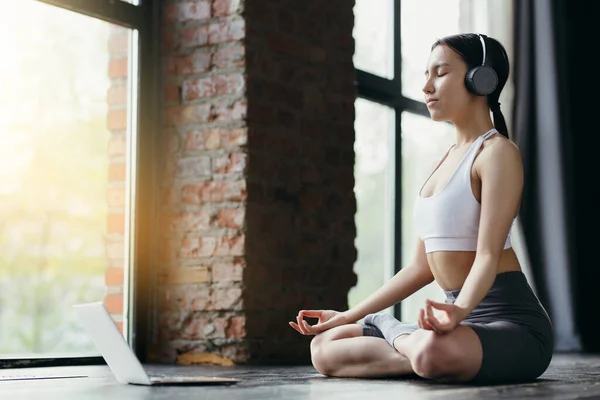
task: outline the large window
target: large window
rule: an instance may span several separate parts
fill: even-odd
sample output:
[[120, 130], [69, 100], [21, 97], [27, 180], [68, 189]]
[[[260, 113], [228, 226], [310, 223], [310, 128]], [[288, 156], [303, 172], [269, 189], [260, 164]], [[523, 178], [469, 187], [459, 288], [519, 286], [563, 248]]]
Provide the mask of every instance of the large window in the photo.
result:
[[355, 193], [358, 210], [355, 217], [357, 232], [356, 245], [358, 253], [358, 258], [354, 268], [359, 278], [359, 284], [350, 290], [349, 297], [349, 306], [353, 306], [376, 290], [389, 278], [393, 263], [393, 251], [394, 207], [393, 200], [394, 196], [395, 134], [395, 113], [393, 108], [358, 98], [355, 107], [356, 111], [355, 126], [356, 138], [354, 147], [356, 156], [355, 169]]
[[[127, 3], [89, 2], [89, 10], [79, 2], [53, 0], [20, 0], [4, 4], [0, 16], [0, 53], [4, 56], [0, 68], [0, 236], [0, 366], [11, 366], [9, 359], [67, 359], [77, 357], [97, 356], [97, 350], [76, 319], [72, 306], [83, 302], [103, 302], [118, 327], [129, 340], [132, 332], [130, 301], [133, 289], [136, 203], [136, 181], [139, 157], [136, 151], [138, 136], [138, 56], [139, 30], [133, 28], [142, 17], [134, 0]], [[122, 23], [114, 20], [119, 11], [125, 11]]]
[[[356, 45], [354, 61], [357, 70], [358, 98], [356, 102], [355, 139], [356, 161], [355, 169], [357, 205], [356, 221], [358, 258], [354, 269], [358, 276], [358, 284], [349, 292], [349, 307], [354, 305], [368, 296], [411, 260], [417, 237], [413, 219], [414, 200], [418, 191], [436, 163], [456, 139], [451, 124], [432, 121], [423, 100], [424, 72], [432, 44], [440, 37], [457, 33], [475, 31], [488, 34], [499, 39], [511, 55], [510, 21], [511, 9], [504, 0], [356, 0], [354, 37]], [[408, 322], [416, 321], [418, 309], [423, 306], [425, 298], [443, 299], [443, 290], [434, 282], [408, 298], [392, 310], [396, 316]], [[510, 80], [500, 100], [511, 105], [511, 84]]]

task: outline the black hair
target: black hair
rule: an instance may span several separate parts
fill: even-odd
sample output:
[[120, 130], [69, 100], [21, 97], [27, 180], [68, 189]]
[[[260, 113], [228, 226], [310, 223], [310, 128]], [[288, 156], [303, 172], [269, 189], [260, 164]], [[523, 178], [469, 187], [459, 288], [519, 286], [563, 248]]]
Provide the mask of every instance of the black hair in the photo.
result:
[[[493, 113], [493, 117], [495, 128], [503, 135], [508, 138], [508, 130], [505, 119], [500, 109], [499, 96], [507, 81], [510, 67], [506, 51], [502, 44], [492, 37], [485, 36], [486, 52], [486, 64], [495, 70], [498, 78], [498, 84], [495, 90], [487, 96], [487, 100], [488, 106]], [[483, 57], [483, 50], [481, 41], [478, 34], [472, 33], [467, 33], [448, 36], [439, 39], [432, 45], [431, 50], [439, 45], [443, 45], [447, 46], [455, 51], [467, 65], [467, 69], [481, 65]]]

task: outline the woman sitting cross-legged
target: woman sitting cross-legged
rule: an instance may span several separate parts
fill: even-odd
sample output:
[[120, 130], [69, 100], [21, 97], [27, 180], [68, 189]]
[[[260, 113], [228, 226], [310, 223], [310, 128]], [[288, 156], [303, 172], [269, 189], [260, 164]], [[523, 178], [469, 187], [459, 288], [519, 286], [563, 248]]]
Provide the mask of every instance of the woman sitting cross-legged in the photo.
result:
[[[462, 34], [443, 38], [434, 43], [427, 63], [423, 92], [432, 120], [450, 122], [455, 126], [456, 142], [440, 160], [422, 187], [416, 199], [414, 217], [419, 236], [412, 261], [368, 298], [347, 311], [317, 310], [302, 310], [290, 325], [303, 335], [316, 335], [310, 344], [313, 366], [324, 375], [340, 377], [382, 377], [414, 375], [445, 382], [475, 382], [482, 383], [527, 381], [535, 379], [545, 372], [553, 355], [553, 329], [548, 315], [529, 285], [511, 245], [510, 229], [519, 210], [523, 184], [523, 171], [519, 149], [509, 138], [498, 99], [508, 78], [509, 64], [504, 47], [496, 40], [480, 34]], [[400, 302], [434, 280], [445, 291], [445, 302], [427, 301], [420, 310], [417, 323], [404, 323], [381, 311]], [[319, 318], [312, 327], [303, 317]]]

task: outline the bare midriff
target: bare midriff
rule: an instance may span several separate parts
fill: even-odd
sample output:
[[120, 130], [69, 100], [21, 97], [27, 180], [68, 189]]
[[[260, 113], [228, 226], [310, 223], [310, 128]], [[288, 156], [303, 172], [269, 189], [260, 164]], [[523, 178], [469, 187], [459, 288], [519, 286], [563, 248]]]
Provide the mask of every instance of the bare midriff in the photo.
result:
[[[431, 271], [438, 285], [444, 290], [453, 290], [462, 288], [465, 281], [475, 260], [475, 251], [439, 251], [427, 254], [427, 257]], [[502, 251], [500, 258], [497, 274], [510, 271], [521, 271], [521, 267], [519, 261], [512, 247]]]

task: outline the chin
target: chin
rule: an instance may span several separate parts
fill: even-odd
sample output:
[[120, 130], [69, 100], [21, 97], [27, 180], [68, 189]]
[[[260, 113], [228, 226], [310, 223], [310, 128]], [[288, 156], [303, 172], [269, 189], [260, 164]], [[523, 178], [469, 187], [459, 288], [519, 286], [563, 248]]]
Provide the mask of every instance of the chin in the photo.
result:
[[448, 120], [442, 116], [438, 113], [434, 112], [430, 112], [430, 116], [433, 121], [442, 122]]

